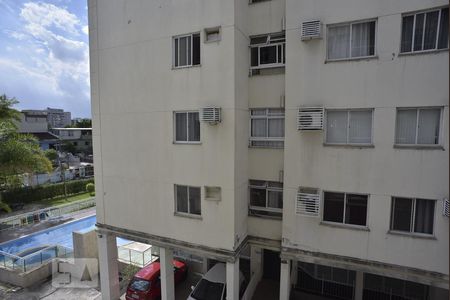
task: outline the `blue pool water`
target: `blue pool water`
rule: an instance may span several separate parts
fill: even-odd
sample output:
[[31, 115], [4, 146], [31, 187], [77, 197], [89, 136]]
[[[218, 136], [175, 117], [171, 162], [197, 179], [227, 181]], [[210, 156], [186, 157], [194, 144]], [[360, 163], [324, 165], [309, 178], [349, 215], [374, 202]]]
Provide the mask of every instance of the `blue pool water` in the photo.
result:
[[[28, 235], [23, 237], [0, 244], [0, 250], [12, 254], [16, 254], [28, 249], [48, 245], [58, 245], [73, 249], [72, 232], [86, 232], [95, 229], [96, 217], [95, 215], [64, 224]], [[131, 242], [117, 237], [117, 244], [121, 245]]]

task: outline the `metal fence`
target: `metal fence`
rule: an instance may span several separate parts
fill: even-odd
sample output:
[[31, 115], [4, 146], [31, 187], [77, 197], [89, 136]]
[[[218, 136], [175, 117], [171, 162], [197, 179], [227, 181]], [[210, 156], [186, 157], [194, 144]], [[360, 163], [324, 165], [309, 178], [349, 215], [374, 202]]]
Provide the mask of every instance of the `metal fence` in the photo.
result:
[[95, 199], [94, 197], [79, 201], [47, 208], [29, 212], [1, 219], [0, 220], [0, 231], [12, 228], [20, 227], [25, 226], [32, 224], [38, 223], [49, 220], [54, 220], [67, 214], [78, 211], [95, 206]]
[[25, 256], [19, 256], [2, 251], [0, 251], [0, 266], [6, 269], [15, 271], [20, 272], [25, 272], [34, 269], [55, 258], [67, 258], [73, 256], [73, 250], [69, 248], [57, 245], [49, 246], [29, 254]]

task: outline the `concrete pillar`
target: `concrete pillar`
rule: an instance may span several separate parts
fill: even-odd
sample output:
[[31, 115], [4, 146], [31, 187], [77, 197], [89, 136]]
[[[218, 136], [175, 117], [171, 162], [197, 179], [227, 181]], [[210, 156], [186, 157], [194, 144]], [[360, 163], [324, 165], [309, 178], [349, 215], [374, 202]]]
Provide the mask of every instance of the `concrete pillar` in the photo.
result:
[[118, 253], [116, 239], [114, 235], [102, 233], [98, 235], [98, 248], [99, 254], [100, 276], [101, 291], [103, 300], [115, 300], [119, 299], [120, 295], [119, 279], [118, 268]]
[[355, 288], [355, 295], [354, 299], [357, 300], [362, 300], [363, 298], [364, 279], [364, 273], [361, 271], [356, 271]]
[[234, 263], [228, 262], [226, 264], [226, 280], [227, 284], [226, 288], [227, 300], [239, 300], [239, 277], [240, 273], [239, 270], [239, 259], [238, 257]]
[[290, 280], [290, 271], [291, 261], [282, 259], [281, 262], [280, 284], [280, 295], [279, 299], [282, 300], [289, 300], [290, 294], [291, 281]]
[[259, 247], [253, 246], [252, 244], [251, 248], [250, 261], [250, 267], [251, 277], [255, 276], [258, 277], [258, 282], [261, 278], [262, 272], [262, 252], [263, 250]]
[[161, 247], [160, 250], [160, 259], [161, 277], [160, 275], [161, 283], [161, 300], [175, 300], [174, 278], [173, 255], [173, 250]]

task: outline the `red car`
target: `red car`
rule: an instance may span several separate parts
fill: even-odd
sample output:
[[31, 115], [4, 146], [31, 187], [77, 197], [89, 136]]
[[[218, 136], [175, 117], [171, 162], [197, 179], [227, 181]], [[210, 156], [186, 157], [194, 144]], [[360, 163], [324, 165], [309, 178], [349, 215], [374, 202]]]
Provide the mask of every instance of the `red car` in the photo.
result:
[[[153, 300], [161, 298], [160, 266], [160, 261], [155, 261], [142, 269], [134, 275], [127, 288], [126, 297], [127, 300]], [[187, 276], [187, 267], [185, 263], [177, 260], [173, 260], [174, 272], [174, 279], [175, 285], [183, 281]]]

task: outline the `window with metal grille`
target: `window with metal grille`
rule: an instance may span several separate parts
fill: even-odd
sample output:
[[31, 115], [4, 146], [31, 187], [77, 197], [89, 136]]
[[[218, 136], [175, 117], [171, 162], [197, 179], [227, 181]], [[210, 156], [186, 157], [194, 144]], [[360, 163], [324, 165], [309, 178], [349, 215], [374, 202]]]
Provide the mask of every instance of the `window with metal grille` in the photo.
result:
[[436, 9], [428, 11], [411, 14], [407, 14], [403, 16], [402, 25], [402, 30], [400, 51], [401, 53], [422, 52], [448, 48], [449, 20], [449, 7], [440, 9]]
[[249, 189], [250, 196], [249, 207], [249, 215], [256, 215], [278, 217], [282, 217], [283, 199], [283, 183], [270, 181], [250, 180]]
[[250, 146], [253, 147], [278, 148], [284, 148], [284, 137], [285, 113], [284, 109], [276, 108], [268, 108], [266, 109], [251, 109], [250, 114]]
[[251, 69], [258, 69], [280, 67], [285, 67], [285, 35], [283, 31], [282, 33], [272, 34], [262, 36], [252, 37], [250, 41], [251, 67]]

